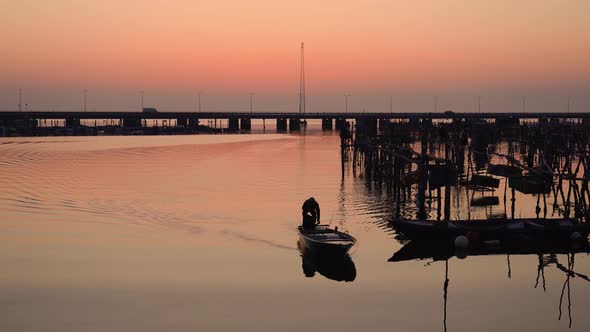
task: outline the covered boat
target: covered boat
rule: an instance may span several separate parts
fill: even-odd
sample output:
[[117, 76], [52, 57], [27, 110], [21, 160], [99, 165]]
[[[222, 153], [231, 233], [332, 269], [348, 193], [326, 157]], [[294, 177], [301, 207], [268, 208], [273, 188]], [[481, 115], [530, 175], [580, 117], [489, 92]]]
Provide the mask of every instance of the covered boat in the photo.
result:
[[330, 228], [326, 225], [318, 225], [312, 229], [306, 229], [301, 226], [298, 227], [301, 243], [304, 248], [318, 252], [335, 255], [340, 254], [344, 255], [356, 243], [356, 239], [352, 236], [346, 233]]

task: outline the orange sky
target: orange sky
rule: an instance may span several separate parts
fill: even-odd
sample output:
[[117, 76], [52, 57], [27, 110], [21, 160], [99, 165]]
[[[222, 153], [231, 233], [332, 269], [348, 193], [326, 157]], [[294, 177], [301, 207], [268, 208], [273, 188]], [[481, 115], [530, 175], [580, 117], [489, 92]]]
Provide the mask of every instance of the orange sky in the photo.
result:
[[[259, 108], [296, 109], [299, 71], [299, 42], [306, 43], [306, 67], [309, 108], [339, 108], [344, 91], [352, 93], [351, 106], [378, 111], [392, 93], [399, 99], [413, 96], [428, 106], [433, 93], [449, 100], [460, 97], [471, 101], [476, 94], [509, 100], [515, 95], [530, 94], [531, 99], [551, 93], [561, 100], [564, 95], [575, 95], [580, 106], [588, 104], [587, 88], [590, 78], [590, 1], [453, 1], [449, 0], [421, 1], [366, 0], [362, 1], [266, 1], [187, 0], [149, 1], [2, 0], [0, 19], [2, 31], [0, 66], [0, 109], [15, 109], [18, 88], [24, 88], [30, 105], [36, 109], [79, 108], [81, 89], [88, 88], [92, 106], [99, 109], [133, 109], [137, 103], [137, 91], [144, 88], [152, 105], [173, 109], [193, 109], [195, 90], [205, 90], [210, 109], [246, 108], [247, 92], [256, 91]], [[462, 108], [451, 101], [449, 107]]]

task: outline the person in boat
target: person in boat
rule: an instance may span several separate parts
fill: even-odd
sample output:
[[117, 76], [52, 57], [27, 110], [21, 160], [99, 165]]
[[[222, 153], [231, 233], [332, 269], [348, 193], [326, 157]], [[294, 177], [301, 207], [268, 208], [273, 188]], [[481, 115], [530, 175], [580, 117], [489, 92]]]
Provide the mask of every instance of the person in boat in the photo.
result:
[[315, 228], [315, 225], [320, 223], [320, 209], [319, 205], [316, 200], [312, 197], [311, 197], [305, 201], [302, 206], [303, 226], [304, 228], [311, 229]]

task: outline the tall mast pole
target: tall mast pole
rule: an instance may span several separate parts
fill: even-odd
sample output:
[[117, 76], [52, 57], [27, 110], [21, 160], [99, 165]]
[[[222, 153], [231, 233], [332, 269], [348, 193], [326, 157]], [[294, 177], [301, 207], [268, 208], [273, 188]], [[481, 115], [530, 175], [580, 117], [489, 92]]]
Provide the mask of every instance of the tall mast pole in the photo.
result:
[[140, 90], [141, 100], [141, 108], [140, 112], [143, 112], [144, 108], [144, 90]]
[[393, 104], [392, 100], [392, 96], [390, 96], [390, 106], [389, 104], [390, 108], [389, 106], [390, 113], [394, 113], [393, 112], [392, 104]]
[[19, 88], [19, 100], [18, 107], [20, 113], [22, 110], [22, 89]]
[[481, 113], [481, 96], [478, 96], [478, 113]]
[[84, 112], [88, 111], [87, 110], [87, 89], [85, 89], [83, 90], [84, 98]]
[[349, 112], [348, 111], [348, 97], [352, 95], [348, 93], [347, 93], [343, 96], [345, 96], [345, 113]]
[[304, 57], [304, 44], [302, 41], [301, 46], [301, 56], [300, 63], [301, 61], [300, 67], [301, 65], [300, 72], [300, 82], [299, 101], [299, 114], [304, 114], [305, 112], [306, 105], [305, 104], [305, 78]]
[[434, 110], [435, 114], [437, 112], [438, 104], [438, 96], [435, 96], [434, 99]]

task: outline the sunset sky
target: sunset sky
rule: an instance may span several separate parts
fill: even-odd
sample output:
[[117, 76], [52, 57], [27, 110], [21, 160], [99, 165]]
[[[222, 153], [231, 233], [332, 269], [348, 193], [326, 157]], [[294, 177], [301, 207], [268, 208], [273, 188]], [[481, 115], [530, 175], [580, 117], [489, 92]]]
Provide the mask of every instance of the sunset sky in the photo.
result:
[[2, 32], [0, 43], [0, 110], [15, 110], [18, 103], [18, 89], [23, 88], [23, 103], [36, 110], [55, 109], [80, 110], [83, 88], [88, 89], [88, 108], [100, 110], [135, 110], [139, 108], [139, 90], [145, 90], [145, 104], [163, 110], [195, 110], [195, 93], [201, 89], [204, 110], [248, 110], [250, 92], [256, 92], [255, 110], [293, 111], [298, 107], [300, 42], [305, 42], [308, 111], [341, 111], [344, 107], [344, 93], [351, 93], [349, 111], [389, 111], [389, 96], [393, 96], [394, 111], [432, 111], [434, 94], [439, 96], [439, 110], [474, 111], [476, 96], [482, 96], [482, 111], [512, 111], [521, 109], [521, 96], [526, 95], [528, 111], [565, 111], [567, 96], [572, 96], [572, 111], [590, 111], [590, 0], [567, 1], [529, 0], [466, 1], [452, 0], [420, 1], [368, 0], [358, 1], [308, 0], [291, 1], [261, 0], [185, 0], [149, 1], [1, 0], [0, 25]]

